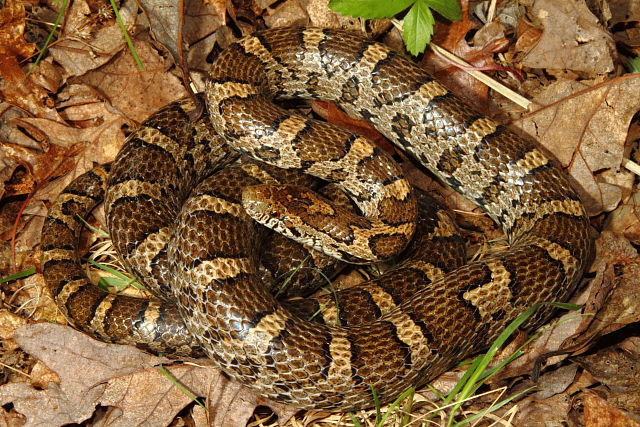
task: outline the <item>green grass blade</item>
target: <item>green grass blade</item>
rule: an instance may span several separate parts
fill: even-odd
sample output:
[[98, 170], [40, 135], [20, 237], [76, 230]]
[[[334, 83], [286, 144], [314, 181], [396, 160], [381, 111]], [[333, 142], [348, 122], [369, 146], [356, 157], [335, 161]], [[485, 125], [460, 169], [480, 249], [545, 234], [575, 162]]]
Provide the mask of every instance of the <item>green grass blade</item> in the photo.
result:
[[115, 278], [101, 278], [99, 285], [102, 289], [107, 290], [106, 286], [112, 286], [118, 288], [124, 288], [131, 285], [138, 289], [145, 290], [145, 287], [134, 278], [122, 272], [98, 262], [90, 259], [83, 258], [84, 261], [99, 269], [117, 277]]
[[198, 399], [192, 392], [185, 387], [168, 371], [161, 364], [158, 368], [161, 373], [167, 378], [180, 390], [193, 401], [207, 411], [208, 411], [207, 407], [201, 402]]
[[101, 237], [106, 238], [110, 238], [109, 234], [105, 231], [96, 227], [95, 227], [88, 223], [85, 219], [78, 215], [76, 215], [76, 218], [80, 220], [85, 226], [86, 227]]
[[120, 15], [118, 8], [114, 0], [110, 0], [110, 3], [114, 12], [116, 20], [120, 28], [122, 35], [126, 42], [128, 46], [130, 52], [135, 61], [136, 65], [139, 70], [144, 71], [145, 69], [138, 55], [134, 45], [128, 33]]
[[464, 425], [473, 422], [489, 413], [493, 412], [499, 409], [512, 401], [518, 397], [521, 396], [535, 388], [536, 387], [530, 387], [521, 391], [478, 413], [453, 425], [456, 427]]
[[28, 69], [27, 75], [33, 72], [35, 68], [39, 63], [44, 55], [47, 51], [49, 46], [50, 45], [55, 33], [56, 32], [65, 13], [69, 0], [63, 0], [55, 20], [53, 26], [46, 39], [42, 49], [39, 53], [35, 60], [33, 65]]
[[29, 268], [21, 271], [15, 274], [8, 276], [0, 278], [0, 284], [27, 277], [35, 273], [37, 268], [33, 267]]

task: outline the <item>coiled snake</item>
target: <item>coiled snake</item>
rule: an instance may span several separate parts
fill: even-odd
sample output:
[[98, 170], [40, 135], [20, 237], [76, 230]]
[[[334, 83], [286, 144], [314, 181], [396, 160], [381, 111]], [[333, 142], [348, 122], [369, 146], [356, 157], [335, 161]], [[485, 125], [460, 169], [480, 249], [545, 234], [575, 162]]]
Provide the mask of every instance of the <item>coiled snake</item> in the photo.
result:
[[[308, 28], [269, 30], [244, 38], [219, 54], [205, 91], [212, 126], [236, 150], [277, 166], [295, 168], [342, 184], [364, 212], [383, 219], [351, 220], [334, 227], [328, 224], [318, 240], [329, 241], [330, 252], [351, 260], [349, 245], [370, 258], [387, 258], [405, 246], [412, 232], [415, 203], [404, 178], [386, 155], [360, 138], [293, 114], [271, 104], [271, 99], [308, 98], [332, 100], [352, 116], [366, 119], [413, 158], [478, 205], [505, 230], [511, 248], [435, 277], [414, 253], [397, 270], [366, 284], [366, 292], [381, 313], [363, 324], [335, 327], [311, 322], [293, 314], [265, 290], [255, 270], [256, 242], [238, 197], [224, 193], [238, 179], [238, 166], [209, 180], [209, 186], [194, 190], [180, 213], [177, 207], [206, 170], [235, 156], [212, 132], [204, 120], [188, 123], [189, 101], [173, 104], [150, 118], [126, 143], [111, 169], [106, 203], [110, 233], [125, 262], [138, 277], [151, 277], [149, 288], [163, 290], [172, 280], [180, 314], [171, 303], [143, 301], [109, 295], [88, 285], [76, 261], [77, 214], [85, 214], [101, 196], [107, 171], [101, 167], [74, 182], [52, 207], [43, 231], [43, 272], [61, 308], [77, 326], [104, 340], [137, 344], [156, 350], [188, 355], [200, 346], [225, 372], [268, 397], [304, 408], [345, 409], [371, 406], [371, 386], [386, 401], [409, 387], [434, 377], [465, 356], [486, 346], [518, 313], [538, 302], [564, 300], [571, 294], [593, 255], [584, 207], [561, 170], [536, 147], [486, 117], [476, 114], [418, 67], [382, 45], [345, 32]], [[313, 225], [332, 213], [331, 208], [305, 204]], [[529, 324], [540, 324], [553, 310], [544, 305]], [[281, 216], [281, 208], [263, 211], [269, 219]], [[180, 217], [175, 231], [162, 222]], [[402, 290], [406, 284], [415, 291], [408, 297]], [[381, 182], [368, 177], [369, 170], [377, 174]]]

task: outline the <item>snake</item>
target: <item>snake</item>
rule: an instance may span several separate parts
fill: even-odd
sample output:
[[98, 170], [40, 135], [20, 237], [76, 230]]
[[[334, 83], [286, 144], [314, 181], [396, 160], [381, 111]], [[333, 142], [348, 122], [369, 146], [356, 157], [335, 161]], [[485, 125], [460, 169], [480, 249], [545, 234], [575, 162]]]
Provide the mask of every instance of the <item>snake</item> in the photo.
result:
[[[256, 390], [260, 395], [301, 408], [341, 411], [372, 406], [372, 389], [382, 401], [389, 401], [408, 388], [429, 381], [469, 355], [481, 351], [518, 315], [535, 304], [542, 304], [525, 326], [536, 328], [554, 313], [554, 306], [541, 303], [569, 299], [593, 257], [593, 241], [585, 209], [564, 171], [537, 145], [474, 110], [410, 60], [382, 44], [346, 31], [304, 27], [270, 29], [246, 36], [221, 52], [213, 63], [204, 93], [208, 112], [195, 123], [188, 120], [196, 105], [190, 100], [172, 104], [150, 117], [126, 142], [112, 166], [93, 169], [70, 185], [52, 206], [43, 229], [43, 274], [60, 308], [77, 327], [107, 342], [134, 343], [150, 350], [184, 355], [205, 354], [232, 378]], [[392, 157], [359, 136], [297, 114], [275, 103], [293, 99], [331, 100], [352, 117], [366, 120], [420, 165], [474, 203], [502, 228], [510, 245], [465, 265], [440, 260], [431, 265], [421, 237], [410, 239], [420, 226], [421, 196], [416, 197]], [[261, 233], [249, 215], [304, 242], [348, 261], [388, 259], [402, 252], [394, 268], [346, 294], [371, 306], [371, 316], [355, 307], [357, 322], [334, 323], [311, 321], [274, 297], [265, 286], [256, 266]], [[164, 297], [149, 301], [108, 294], [90, 285], [77, 265], [78, 216], [87, 212], [104, 196], [110, 234], [126, 266], [138, 277], [151, 277], [148, 287]], [[295, 185], [275, 185], [271, 175], [249, 162], [234, 163], [240, 154], [277, 167], [301, 171], [340, 185], [363, 213], [343, 220], [339, 209]], [[229, 194], [226, 189], [247, 179], [254, 189]], [[452, 235], [445, 225], [440, 235], [445, 241]], [[250, 170], [263, 178], [247, 177]], [[283, 199], [294, 206], [292, 214]]]

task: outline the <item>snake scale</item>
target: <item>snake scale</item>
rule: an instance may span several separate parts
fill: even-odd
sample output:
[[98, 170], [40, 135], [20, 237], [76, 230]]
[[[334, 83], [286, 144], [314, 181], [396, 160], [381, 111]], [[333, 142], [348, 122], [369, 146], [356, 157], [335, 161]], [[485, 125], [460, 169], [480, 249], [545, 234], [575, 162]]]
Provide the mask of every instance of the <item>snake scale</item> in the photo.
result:
[[[481, 350], [518, 314], [535, 303], [565, 300], [572, 293], [592, 257], [593, 245], [584, 208], [565, 175], [542, 151], [501, 125], [473, 111], [417, 66], [380, 44], [346, 32], [311, 28], [270, 29], [244, 38], [223, 51], [214, 62], [205, 93], [210, 115], [190, 124], [187, 117], [194, 107], [190, 100], [170, 105], [152, 117], [127, 140], [108, 174], [102, 166], [82, 176], [63, 192], [51, 209], [43, 231], [43, 271], [58, 304], [75, 325], [105, 341], [135, 343], [151, 350], [185, 354], [203, 351], [229, 375], [268, 397], [304, 408], [343, 410], [371, 406], [371, 386], [385, 402], [411, 386], [427, 381], [471, 353]], [[246, 175], [251, 163], [220, 168], [238, 155], [228, 147], [275, 166], [298, 169], [341, 185], [368, 217], [329, 225], [323, 218], [333, 219], [333, 207], [302, 204], [310, 219], [305, 223], [322, 227], [319, 238], [294, 229], [292, 233], [304, 241], [328, 243], [330, 253], [352, 261], [351, 245], [359, 258], [388, 258], [409, 243], [408, 255], [398, 268], [365, 284], [357, 293], [378, 312], [346, 327], [307, 321], [279, 302], [263, 286], [256, 267], [256, 225], [245, 216], [240, 195], [225, 192], [239, 181], [259, 182]], [[351, 116], [367, 120], [414, 159], [479, 206], [502, 227], [509, 240], [510, 248], [457, 268], [426, 267], [426, 251], [409, 242], [417, 205], [406, 182], [389, 157], [361, 138], [296, 115], [271, 103], [292, 98], [333, 100]], [[74, 215], [85, 215], [103, 195], [106, 181], [110, 185], [105, 198], [111, 236], [126, 265], [139, 277], [151, 279], [150, 289], [175, 295], [176, 304], [109, 295], [89, 285], [78, 266], [76, 250], [79, 222]], [[254, 215], [278, 226], [289, 219], [270, 203], [265, 210]], [[536, 326], [553, 314], [552, 307], [542, 306], [528, 325]], [[298, 187], [283, 187], [273, 197], [289, 199]], [[221, 170], [192, 190], [208, 170]], [[162, 222], [178, 218], [175, 229]], [[382, 178], [369, 178], [370, 171]]]

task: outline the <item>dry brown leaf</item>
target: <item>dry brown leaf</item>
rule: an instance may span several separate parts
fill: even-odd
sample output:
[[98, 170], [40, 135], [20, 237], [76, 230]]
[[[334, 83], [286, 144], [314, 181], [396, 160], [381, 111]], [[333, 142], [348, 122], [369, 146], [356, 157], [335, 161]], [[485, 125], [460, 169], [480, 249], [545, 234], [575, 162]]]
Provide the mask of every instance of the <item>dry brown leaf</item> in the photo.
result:
[[640, 385], [640, 372], [637, 367], [640, 366], [640, 354], [624, 350], [616, 345], [599, 350], [597, 353], [573, 358], [574, 361], [590, 373], [595, 379], [604, 384], [611, 390], [615, 392], [624, 392], [632, 388], [638, 388]]
[[[495, 53], [503, 50], [507, 45], [499, 24], [490, 22], [478, 30], [479, 36], [476, 46], [471, 46], [465, 38], [470, 31], [476, 29], [477, 24], [469, 18], [467, 1], [462, 1], [462, 20], [445, 25], [439, 21], [436, 26], [433, 42], [476, 67], [488, 67], [497, 65], [493, 58]], [[486, 110], [488, 98], [488, 87], [448, 60], [428, 51], [421, 62], [425, 66], [434, 68], [434, 76], [447, 87], [462, 97], [471, 105], [480, 111]]]
[[336, 13], [328, 7], [330, 1], [326, 0], [300, 0], [300, 4], [304, 10], [309, 19], [309, 25], [325, 28], [338, 28], [349, 29], [353, 31], [361, 31], [362, 24], [360, 19], [347, 16], [343, 16]]
[[33, 79], [27, 76], [19, 65], [15, 56], [5, 55], [0, 55], [0, 97], [3, 101], [27, 111], [32, 115], [40, 117], [46, 117], [52, 120], [61, 121], [54, 107], [54, 102], [42, 87], [34, 84]]
[[[537, 338], [523, 350], [525, 354], [510, 363], [496, 374], [494, 381], [498, 381], [508, 378], [524, 375], [531, 375], [534, 364], [539, 359], [549, 353], [559, 350], [567, 339], [575, 334], [576, 330], [580, 327], [582, 320], [580, 315], [574, 312], [570, 312], [565, 314], [554, 322], [555, 326], [546, 330]], [[556, 356], [545, 361], [547, 365], [557, 363], [567, 356]]]
[[15, 329], [20, 326], [24, 325], [28, 322], [23, 318], [3, 308], [0, 312], [0, 339], [2, 342], [2, 349], [8, 351], [16, 349], [18, 347], [13, 338]]
[[563, 344], [565, 348], [570, 348], [576, 355], [588, 349], [590, 343], [599, 337], [615, 331], [629, 324], [640, 321], [640, 302], [637, 297], [637, 291], [640, 285], [640, 258], [635, 248], [625, 239], [608, 232], [603, 232], [596, 242], [596, 256], [592, 269], [602, 272], [604, 279], [604, 285], [593, 289], [584, 309], [585, 313], [593, 313], [593, 316], [584, 317], [582, 326], [576, 331], [576, 335]]
[[612, 405], [592, 391], [586, 391], [580, 396], [583, 404], [584, 418], [583, 422], [586, 427], [639, 427], [640, 423], [629, 417], [624, 412]]
[[[132, 347], [101, 343], [69, 327], [43, 323], [21, 327], [15, 333], [15, 339], [22, 349], [40, 360], [59, 376], [59, 383], [50, 382], [45, 390], [34, 389], [27, 383], [11, 384], [0, 386], [0, 400], [1, 404], [13, 403], [16, 410], [27, 417], [27, 425], [43, 425], [54, 426], [69, 423], [79, 423], [91, 417], [96, 405], [107, 406], [107, 426], [149, 425], [158, 426], [169, 425], [180, 410], [192, 403], [191, 399], [160, 371], [159, 365], [171, 362], [166, 359], [150, 355]], [[257, 397], [244, 387], [230, 381], [215, 368], [204, 366], [184, 365], [166, 367], [170, 375], [196, 395], [206, 398], [208, 426], [245, 427], [256, 406], [266, 405], [274, 409], [282, 420], [288, 419], [296, 410]]]
[[572, 384], [576, 375], [578, 367], [572, 364], [559, 367], [559, 368], [546, 373], [540, 377], [536, 385], [536, 390], [539, 390], [532, 397], [538, 400], [543, 400], [563, 392]]
[[608, 215], [604, 230], [613, 232], [622, 235], [627, 239], [635, 243], [640, 243], [640, 190], [636, 187], [629, 198]]
[[280, 4], [271, 12], [264, 16], [265, 24], [269, 27], [303, 26], [309, 24], [309, 18], [306, 10], [299, 0], [292, 0]]
[[[12, 136], [23, 136], [15, 139], [23, 145], [8, 143], [0, 143], [0, 152], [5, 164], [6, 173], [10, 174], [20, 164], [27, 172], [20, 184], [24, 187], [21, 193], [30, 195], [29, 202], [22, 213], [16, 235], [16, 247], [24, 249], [30, 249], [40, 242], [40, 230], [49, 206], [65, 186], [74, 178], [94, 167], [96, 163], [105, 163], [112, 160], [125, 139], [121, 128], [124, 122], [123, 117], [109, 111], [103, 100], [90, 91], [92, 98], [79, 85], [70, 85], [59, 95], [62, 112], [69, 124], [44, 118], [18, 117], [12, 119], [7, 123], [16, 129]], [[19, 129], [24, 129], [30, 135], [37, 135], [39, 140], [30, 139]], [[16, 188], [7, 187], [8, 192], [18, 192]], [[3, 237], [10, 238], [10, 234]]]
[[149, 43], [139, 41], [136, 45], [138, 55], [145, 66], [145, 71], [141, 71], [137, 68], [133, 59], [129, 52], [124, 53], [99, 69], [88, 73], [78, 78], [77, 81], [91, 86], [107, 95], [111, 105], [136, 122], [140, 122], [146, 118], [161, 107], [186, 95], [186, 91], [177, 77], [165, 71], [173, 65], [161, 56]]
[[4, 2], [0, 11], [0, 55], [29, 57], [35, 50], [35, 45], [31, 43], [27, 43], [23, 37], [25, 28], [25, 15], [24, 2], [17, 0], [8, 0]]
[[[66, 76], [79, 76], [97, 68], [112, 60], [114, 56], [125, 48], [126, 44], [118, 24], [113, 21], [109, 22], [107, 26], [96, 28], [93, 15], [89, 6], [85, 0], [70, 2], [70, 6], [66, 13], [62, 32], [63, 36], [58, 42], [49, 49], [51, 56], [63, 67]], [[126, 28], [135, 28], [136, 20], [138, 16], [136, 2], [132, 0], [122, 2], [119, 8], [119, 13]]]
[[34, 115], [45, 117], [55, 120], [60, 120], [54, 108], [54, 102], [40, 86], [34, 83], [33, 79], [27, 76], [18, 63], [18, 57], [27, 57], [33, 54], [36, 45], [26, 42], [23, 36], [25, 28], [25, 15], [24, 2], [17, 0], [7, 0], [0, 9], [0, 99], [8, 103], [19, 107]]
[[147, 16], [154, 39], [164, 46], [172, 55], [174, 63], [181, 64], [181, 60], [184, 50], [179, 48], [178, 44], [179, 26], [183, 24], [183, 32], [182, 36], [184, 45], [187, 46], [196, 41], [208, 36], [225, 24], [226, 9], [233, 6], [226, 0], [220, 0], [205, 2], [184, 2], [186, 10], [184, 18], [180, 13], [179, 3], [161, 3], [152, 0], [140, 2], [140, 6]]
[[615, 46], [611, 37], [602, 27], [595, 16], [591, 12], [583, 0], [570, 1], [562, 0], [536, 0], [529, 13], [545, 30], [538, 42], [523, 59], [522, 65], [527, 67], [575, 71], [591, 76], [609, 73], [614, 70], [613, 58], [615, 54]]
[[517, 31], [517, 39], [514, 45], [510, 49], [509, 53], [505, 55], [510, 63], [520, 63], [522, 57], [528, 53], [538, 42], [542, 34], [541, 30], [534, 26], [526, 19], [519, 17], [516, 29]]
[[571, 397], [564, 393], [555, 395], [545, 399], [537, 399], [529, 397], [518, 403], [519, 409], [516, 417], [513, 421], [513, 425], [521, 427], [552, 426], [564, 425], [567, 419], [567, 414], [571, 406]]
[[627, 131], [631, 120], [640, 107], [640, 97], [627, 95], [631, 93], [640, 93], [640, 74], [629, 74], [591, 87], [572, 81], [559, 81], [548, 86], [536, 100], [537, 104], [546, 106], [515, 121], [515, 125], [526, 133], [535, 137], [543, 146], [553, 153], [578, 184], [577, 188], [587, 208], [589, 215], [595, 215], [604, 211], [610, 211], [616, 208], [622, 199], [629, 195], [633, 181], [633, 174], [621, 169], [622, 159], [628, 149], [625, 146]]

